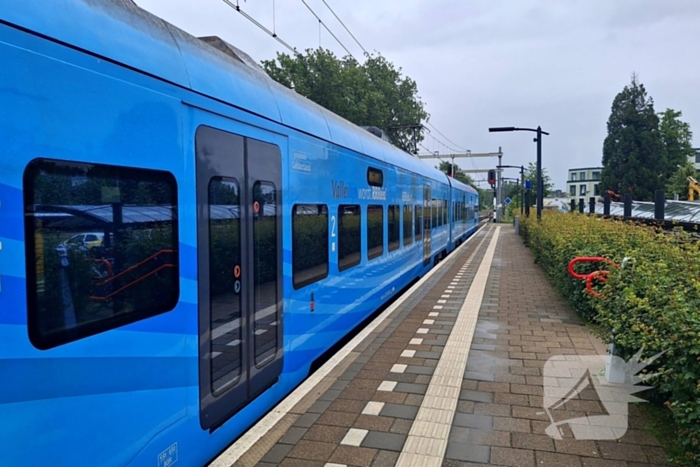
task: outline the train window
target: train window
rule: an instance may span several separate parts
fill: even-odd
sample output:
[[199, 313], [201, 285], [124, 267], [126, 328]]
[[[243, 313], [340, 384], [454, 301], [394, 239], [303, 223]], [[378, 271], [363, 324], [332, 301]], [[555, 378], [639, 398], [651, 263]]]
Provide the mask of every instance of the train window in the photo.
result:
[[447, 224], [448, 222], [448, 206], [446, 198], [445, 200], [444, 198], [442, 202], [443, 216], [443, 224]]
[[388, 251], [393, 251], [399, 248], [400, 244], [400, 206], [396, 205], [389, 205], [388, 208]]
[[338, 209], [338, 269], [342, 271], [361, 263], [361, 209], [359, 205], [340, 205]]
[[[277, 328], [279, 321], [277, 275], [277, 237], [277, 188], [272, 182], [264, 181], [257, 181], [253, 186], [253, 245], [254, 301], [254, 359], [256, 366], [262, 366], [265, 362], [274, 357], [278, 350]], [[326, 273], [327, 271], [327, 246], [326, 248]], [[324, 246], [328, 243], [326, 239]]]
[[414, 231], [415, 233], [415, 241], [417, 242], [421, 241], [422, 237], [423, 215], [422, 205], [415, 205], [415, 221], [414, 225], [415, 227]]
[[367, 181], [370, 186], [381, 187], [383, 186], [383, 172], [378, 169], [370, 167], [367, 173]]
[[175, 178], [169, 172], [95, 164], [36, 159], [27, 166], [24, 175], [25, 244], [28, 303], [28, 332], [32, 344], [39, 349], [48, 349], [160, 314], [174, 308], [179, 298], [177, 203], [177, 190]]
[[294, 206], [292, 210], [292, 255], [293, 285], [295, 290], [327, 277], [328, 273], [328, 244], [329, 238], [328, 215], [328, 209], [326, 205], [318, 204], [300, 204]]
[[235, 293], [237, 278], [231, 273], [236, 265], [241, 265], [240, 219], [237, 215], [240, 203], [240, 190], [238, 182], [234, 179], [215, 177], [210, 180], [208, 197], [209, 209], [209, 281], [211, 314], [210, 325], [213, 330], [209, 350], [215, 357], [210, 359], [211, 382], [213, 394], [220, 394], [240, 377], [241, 371], [241, 345], [227, 345], [241, 340], [241, 327], [216, 326], [222, 320], [235, 321], [241, 318], [241, 306], [240, 283]]
[[430, 223], [432, 228], [438, 227], [437, 226], [437, 212], [436, 199], [433, 198], [431, 201], [430, 208]]
[[379, 205], [369, 205], [367, 211], [368, 211], [367, 220], [367, 237], [368, 259], [372, 259], [381, 256], [383, 253], [384, 227], [383, 212], [383, 206]]
[[413, 224], [412, 220], [413, 214], [413, 207], [410, 205], [404, 205], [403, 218], [403, 245], [409, 245], [412, 243], [413, 235]]

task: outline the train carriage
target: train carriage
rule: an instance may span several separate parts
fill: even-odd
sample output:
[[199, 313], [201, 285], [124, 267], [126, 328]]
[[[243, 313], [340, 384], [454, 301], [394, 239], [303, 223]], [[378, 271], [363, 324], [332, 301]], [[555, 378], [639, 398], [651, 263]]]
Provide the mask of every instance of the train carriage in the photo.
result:
[[67, 0], [51, 5], [35, 0], [0, 5], [0, 97], [0, 135], [4, 144], [0, 153], [0, 439], [0, 465], [102, 465], [205, 465], [307, 377], [314, 361], [456, 247], [477, 228], [477, 192], [272, 81], [242, 52], [219, 41], [197, 39], [138, 8], [130, 0]]

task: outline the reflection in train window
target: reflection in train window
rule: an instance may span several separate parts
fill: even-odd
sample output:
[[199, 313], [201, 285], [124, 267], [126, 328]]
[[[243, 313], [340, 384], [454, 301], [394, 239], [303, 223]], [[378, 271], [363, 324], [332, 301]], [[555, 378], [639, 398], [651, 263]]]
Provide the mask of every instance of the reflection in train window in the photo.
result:
[[174, 308], [179, 296], [177, 218], [177, 193], [175, 178], [168, 172], [103, 165], [36, 159], [29, 164], [24, 175], [25, 239], [28, 297], [28, 323], [30, 339], [37, 348], [47, 349], [150, 317]]
[[361, 209], [359, 205], [340, 205], [338, 209], [338, 269], [342, 271], [361, 263]]
[[389, 205], [388, 208], [388, 250], [393, 251], [399, 248], [400, 244], [400, 206], [396, 205]]
[[[262, 366], [275, 356], [278, 350], [277, 329], [279, 323], [277, 269], [277, 190], [273, 183], [265, 181], [257, 181], [253, 186], [253, 246], [254, 300], [254, 354], [256, 367]], [[327, 275], [327, 221], [323, 246], [326, 252], [325, 265]]]
[[383, 215], [383, 206], [379, 205], [369, 205], [367, 211], [367, 237], [368, 259], [372, 259], [381, 256], [383, 252], [384, 226]]
[[411, 245], [413, 238], [413, 225], [412, 221], [413, 211], [413, 207], [410, 205], [404, 205], [403, 218], [403, 245]]
[[[241, 309], [241, 249], [240, 226], [240, 191], [238, 182], [234, 179], [215, 177], [210, 180], [208, 193], [209, 211], [209, 280], [211, 313], [210, 324], [212, 331], [209, 351], [212, 356], [209, 360], [211, 376], [211, 390], [213, 394], [218, 395], [237, 382], [240, 376], [242, 355], [241, 350], [243, 340], [240, 327]], [[234, 326], [221, 325], [220, 323], [235, 323]]]
[[328, 210], [327, 205], [319, 204], [300, 204], [294, 206], [292, 210], [292, 250], [293, 283], [295, 290], [327, 277], [328, 273], [328, 243], [329, 239], [328, 232]]
[[415, 230], [415, 241], [418, 242], [422, 240], [423, 215], [423, 209], [421, 205], [415, 205], [415, 224], [414, 222]]

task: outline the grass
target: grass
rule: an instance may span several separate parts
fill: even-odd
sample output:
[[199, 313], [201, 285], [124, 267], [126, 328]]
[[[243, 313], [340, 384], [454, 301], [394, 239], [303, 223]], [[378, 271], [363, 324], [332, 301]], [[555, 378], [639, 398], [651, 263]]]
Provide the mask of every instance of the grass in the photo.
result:
[[671, 412], [656, 401], [651, 400], [649, 403], [644, 403], [637, 405], [647, 420], [649, 430], [654, 435], [661, 445], [669, 460], [669, 464], [681, 467], [692, 467], [692, 464], [685, 460], [685, 449], [680, 445], [675, 428], [675, 424]]

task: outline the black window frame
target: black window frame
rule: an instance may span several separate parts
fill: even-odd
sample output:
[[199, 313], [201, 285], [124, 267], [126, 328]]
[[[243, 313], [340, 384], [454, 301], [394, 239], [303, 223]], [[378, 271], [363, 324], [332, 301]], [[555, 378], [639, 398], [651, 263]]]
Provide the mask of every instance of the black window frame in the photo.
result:
[[[358, 204], [347, 204], [338, 206], [338, 260], [338, 269], [340, 272], [345, 271], [360, 264], [362, 260], [362, 252], [363, 248], [362, 241], [362, 207]], [[342, 259], [340, 256], [342, 239], [344, 235], [341, 231], [343, 227], [343, 217], [345, 216], [344, 211], [348, 208], [356, 209], [357, 211], [354, 215], [359, 216], [359, 220], [357, 232], [359, 248], [357, 251], [358, 255], [357, 260], [341, 263]]]
[[[379, 169], [372, 167], [368, 167], [367, 172], [367, 182], [369, 186], [378, 187], [383, 187], [383, 171]], [[374, 181], [370, 175], [373, 174], [378, 177], [379, 181]]]
[[[330, 229], [329, 224], [331, 216], [329, 212], [328, 205], [323, 203], [297, 203], [292, 206], [292, 227], [291, 232], [292, 240], [292, 284], [294, 289], [298, 290], [312, 284], [324, 279], [329, 276], [330, 262], [330, 255], [328, 251], [330, 240]], [[297, 272], [306, 271], [312, 268], [308, 268], [297, 271], [295, 268], [296, 263], [295, 258], [295, 254], [302, 254], [307, 249], [299, 248], [295, 243], [295, 218], [302, 215], [296, 213], [297, 207], [302, 206], [315, 206], [318, 211], [319, 207], [325, 208], [326, 222], [326, 235], [325, 252], [326, 250], [325, 272], [302, 279], [297, 282]], [[324, 215], [322, 214], [315, 214], [318, 216]], [[304, 214], [309, 216], [314, 214]], [[315, 267], [323, 263], [318, 263]]]
[[[401, 244], [401, 214], [400, 205], [388, 205], [387, 212], [387, 248], [389, 252], [395, 251], [400, 248]], [[393, 223], [393, 229], [392, 226], [392, 211], [394, 215]], [[392, 242], [392, 233], [395, 237]]]
[[423, 210], [423, 206], [417, 203], [414, 207], [414, 236], [415, 242], [420, 242], [423, 238], [423, 216], [424, 218]]
[[[174, 174], [169, 171], [129, 166], [46, 158], [35, 158], [26, 165], [23, 175], [23, 196], [26, 290], [27, 306], [27, 329], [29, 340], [34, 347], [40, 350], [47, 350], [100, 334], [172, 311], [178, 304], [180, 296], [179, 216], [178, 184]], [[36, 257], [36, 233], [33, 213], [37, 204], [34, 198], [35, 190], [35, 178], [43, 168], [60, 166], [58, 165], [78, 167], [98, 168], [99, 173], [117, 174], [114, 179], [140, 179], [147, 172], [156, 176], [169, 186], [172, 199], [172, 225], [170, 231], [174, 265], [173, 280], [170, 299], [161, 306], [125, 313], [118, 313], [110, 317], [81, 324], [71, 328], [54, 330], [48, 335], [44, 335], [41, 330], [37, 279], [38, 275]], [[139, 176], [127, 176], [138, 172]], [[123, 273], [130, 268], [126, 268], [118, 273]], [[39, 167], [45, 162], [45, 167]]]

